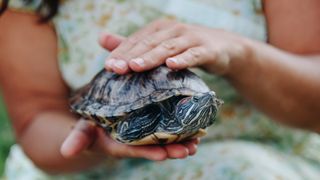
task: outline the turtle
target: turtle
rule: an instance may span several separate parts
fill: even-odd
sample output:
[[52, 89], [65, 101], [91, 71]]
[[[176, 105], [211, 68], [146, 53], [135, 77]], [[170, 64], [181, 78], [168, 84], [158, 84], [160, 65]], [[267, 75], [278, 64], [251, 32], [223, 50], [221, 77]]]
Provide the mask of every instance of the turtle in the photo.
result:
[[86, 85], [77, 91], [71, 96], [70, 101], [71, 111], [76, 113], [87, 119], [94, 121], [97, 125], [101, 127], [115, 140], [119, 142], [131, 145], [166, 144], [184, 141], [192, 138], [204, 136], [206, 133], [206, 128], [214, 123], [218, 109], [223, 101], [217, 98], [215, 92], [210, 89], [199, 76], [187, 69], [179, 70], [173, 70], [163, 65], [157, 68], [143, 72], [132, 72], [124, 75], [120, 75], [115, 73], [102, 70]]

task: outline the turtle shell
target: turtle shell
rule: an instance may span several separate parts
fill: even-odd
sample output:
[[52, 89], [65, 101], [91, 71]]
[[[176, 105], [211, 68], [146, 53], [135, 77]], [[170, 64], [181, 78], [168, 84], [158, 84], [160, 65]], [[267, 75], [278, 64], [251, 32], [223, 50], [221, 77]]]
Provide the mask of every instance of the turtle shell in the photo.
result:
[[174, 96], [191, 96], [200, 93], [204, 93], [210, 91], [206, 84], [194, 73], [187, 69], [178, 71], [170, 69], [165, 66], [161, 66], [157, 68], [149, 71], [138, 73], [131, 73], [124, 75], [120, 75], [103, 70], [97, 74], [91, 82], [77, 92], [70, 98], [71, 109], [81, 115], [88, 118], [97, 117], [105, 120], [110, 124], [114, 123], [113, 120], [119, 118], [112, 118], [126, 115], [128, 113], [153, 103], [162, 101]]

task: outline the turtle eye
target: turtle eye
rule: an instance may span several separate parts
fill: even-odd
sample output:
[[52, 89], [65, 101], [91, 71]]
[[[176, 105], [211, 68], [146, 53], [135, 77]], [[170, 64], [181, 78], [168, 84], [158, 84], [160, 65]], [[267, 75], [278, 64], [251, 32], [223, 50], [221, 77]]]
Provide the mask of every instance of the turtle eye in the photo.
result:
[[194, 98], [193, 96], [193, 101], [197, 103], [199, 100], [199, 98], [195, 96]]

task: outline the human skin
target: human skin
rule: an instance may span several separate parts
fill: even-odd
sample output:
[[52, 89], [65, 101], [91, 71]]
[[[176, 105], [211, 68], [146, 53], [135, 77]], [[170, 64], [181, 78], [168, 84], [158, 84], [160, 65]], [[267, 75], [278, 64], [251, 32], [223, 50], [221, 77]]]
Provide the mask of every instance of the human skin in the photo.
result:
[[80, 118], [70, 113], [68, 105], [68, 98], [70, 91], [64, 83], [62, 79], [58, 68], [57, 53], [57, 45], [55, 33], [52, 26], [45, 24], [41, 25], [37, 23], [37, 16], [28, 14], [8, 11], [0, 18], [0, 83], [9, 114], [16, 133], [17, 142], [21, 145], [25, 152], [36, 165], [47, 172], [54, 173], [61, 173], [85, 170], [101, 163], [108, 157], [123, 158], [143, 158], [158, 161], [164, 160], [170, 158], [185, 158], [196, 153], [197, 146], [199, 139], [192, 140], [188, 142], [163, 146], [130, 146], [116, 142], [106, 135], [103, 131], [87, 121], [82, 120], [78, 121]]
[[[319, 101], [320, 97], [320, 24], [316, 22], [320, 15], [320, 2], [315, 0], [309, 0], [302, 4], [298, 4], [298, 1], [283, 1], [266, 1], [265, 8], [267, 16], [270, 45], [245, 38], [223, 30], [212, 29], [195, 25], [189, 25], [168, 20], [161, 20], [155, 21], [121, 42], [112, 52], [106, 61], [106, 69], [120, 74], [124, 74], [131, 71], [141, 72], [164, 64], [173, 69], [182, 69], [190, 67], [200, 67], [208, 72], [223, 76], [248, 100], [261, 110], [274, 119], [285, 124], [320, 132], [320, 105]], [[101, 37], [100, 42], [107, 50], [111, 39], [117, 39], [111, 34], [106, 34]], [[301, 11], [305, 13], [301, 16]]]
[[[83, 121], [77, 121], [79, 118], [69, 112], [67, 101], [69, 90], [61, 79], [57, 63], [57, 45], [54, 30], [49, 24], [40, 25], [35, 23], [36, 17], [32, 15], [9, 11], [0, 18], [0, 85], [16, 132], [17, 140], [27, 154], [37, 166], [49, 172], [58, 173], [84, 170], [98, 164], [107, 156], [126, 157], [142, 157], [155, 160], [163, 160], [169, 158], [183, 158], [190, 154], [195, 154], [197, 141], [184, 144], [176, 144], [165, 147], [149, 146], [140, 148], [123, 145], [116, 143], [91, 124]], [[151, 58], [156, 64], [140, 68], [129, 62], [132, 58], [143, 57], [141, 52], [132, 57], [117, 57], [122, 47], [126, 44], [127, 40], [115, 35], [107, 34], [101, 37], [100, 43], [107, 49], [112, 50], [116, 48], [111, 57], [121, 59], [128, 63], [127, 69], [114, 67], [115, 63], [109, 63], [112, 67], [107, 68], [119, 73], [125, 73], [129, 71], [142, 71], [166, 62], [169, 67], [178, 69], [193, 66], [207, 67], [208, 72], [218, 73], [226, 78], [248, 99], [269, 115], [282, 122], [304, 128], [319, 131], [318, 112], [312, 109], [320, 109], [320, 104], [314, 100], [319, 99], [320, 81], [319, 67], [320, 35], [320, 25], [317, 21], [320, 17], [320, 2], [316, 0], [306, 0], [302, 5], [300, 0], [270, 0], [265, 2], [265, 10], [268, 21], [268, 35], [271, 46], [241, 37], [233, 33], [201, 27], [196, 27], [178, 23], [175, 27], [181, 28], [191, 36], [184, 35], [199, 44], [196, 46], [202, 47], [204, 54], [217, 53], [216, 58], [196, 52], [191, 53], [198, 61], [186, 61], [182, 64], [175, 64], [165, 60], [180, 53]], [[168, 30], [165, 22], [156, 26], [161, 30]], [[193, 28], [200, 31], [192, 34]], [[96, 142], [91, 148], [87, 148], [94, 141]], [[146, 32], [144, 27], [138, 32]], [[148, 39], [150, 35], [139, 37]], [[203, 34], [205, 38], [198, 35]]]

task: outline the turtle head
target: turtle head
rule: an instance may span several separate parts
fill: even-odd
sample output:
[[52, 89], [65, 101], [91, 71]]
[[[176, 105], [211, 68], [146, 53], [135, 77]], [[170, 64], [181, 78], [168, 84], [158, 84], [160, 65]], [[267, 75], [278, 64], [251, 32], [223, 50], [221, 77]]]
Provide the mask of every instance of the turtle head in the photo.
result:
[[177, 120], [181, 121], [182, 124], [186, 126], [191, 126], [191, 128], [195, 129], [204, 128], [212, 124], [218, 108], [222, 103], [222, 101], [218, 100], [216, 97], [214, 92], [210, 91], [210, 92], [203, 93], [188, 97], [181, 99], [177, 104], [175, 112], [175, 117], [176, 115]]

